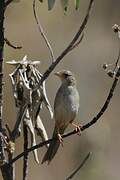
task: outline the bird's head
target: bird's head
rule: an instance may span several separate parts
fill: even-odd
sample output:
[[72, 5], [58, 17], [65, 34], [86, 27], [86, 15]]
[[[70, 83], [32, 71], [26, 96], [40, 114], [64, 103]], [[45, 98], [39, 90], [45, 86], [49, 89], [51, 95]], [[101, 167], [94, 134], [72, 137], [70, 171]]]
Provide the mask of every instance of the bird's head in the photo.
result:
[[75, 82], [75, 78], [74, 74], [70, 71], [66, 70], [62, 70], [62, 71], [57, 72], [54, 74], [60, 78], [62, 82], [65, 82], [69, 84], [75, 84], [76, 80]]

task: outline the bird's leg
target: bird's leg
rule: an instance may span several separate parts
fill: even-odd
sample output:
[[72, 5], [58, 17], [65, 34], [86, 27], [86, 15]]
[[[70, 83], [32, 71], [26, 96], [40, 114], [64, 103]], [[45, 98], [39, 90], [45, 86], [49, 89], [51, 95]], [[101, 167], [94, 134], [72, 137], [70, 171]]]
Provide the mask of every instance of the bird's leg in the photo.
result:
[[81, 135], [81, 125], [78, 125], [72, 122], [69, 123], [74, 127], [75, 127], [75, 129], [78, 135]]
[[63, 148], [63, 140], [60, 133], [58, 131], [57, 136], [57, 137], [59, 141]]
[[60, 133], [57, 134], [58, 138], [59, 141], [63, 148], [63, 140]]

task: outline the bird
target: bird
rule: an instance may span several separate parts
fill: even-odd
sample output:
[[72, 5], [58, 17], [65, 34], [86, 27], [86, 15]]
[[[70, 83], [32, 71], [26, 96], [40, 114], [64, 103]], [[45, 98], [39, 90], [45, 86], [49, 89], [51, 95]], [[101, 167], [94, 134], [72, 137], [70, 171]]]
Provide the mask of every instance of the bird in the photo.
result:
[[74, 75], [71, 71], [67, 70], [62, 70], [60, 71], [55, 73], [55, 75], [59, 77], [61, 81], [61, 85], [57, 91], [54, 103], [54, 111], [55, 127], [53, 133], [53, 137], [52, 135], [53, 140], [50, 144], [48, 149], [43, 158], [42, 163], [42, 164], [47, 161], [48, 163], [49, 164], [54, 157], [57, 152], [59, 147], [62, 142], [62, 138], [61, 135], [63, 135], [65, 130], [68, 126], [70, 124], [74, 126], [77, 132], [80, 131], [80, 126], [79, 126], [74, 123], [73, 122], [76, 117], [77, 113], [78, 115], [79, 105], [79, 93], [78, 93], [76, 80]]

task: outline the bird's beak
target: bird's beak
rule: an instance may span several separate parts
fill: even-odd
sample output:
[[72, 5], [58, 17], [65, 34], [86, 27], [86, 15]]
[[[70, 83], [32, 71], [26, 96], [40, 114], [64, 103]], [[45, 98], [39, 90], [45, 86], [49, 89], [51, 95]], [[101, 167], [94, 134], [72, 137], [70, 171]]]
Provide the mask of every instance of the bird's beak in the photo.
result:
[[57, 72], [53, 74], [57, 76], [60, 77], [61, 77], [61, 73], [60, 72]]

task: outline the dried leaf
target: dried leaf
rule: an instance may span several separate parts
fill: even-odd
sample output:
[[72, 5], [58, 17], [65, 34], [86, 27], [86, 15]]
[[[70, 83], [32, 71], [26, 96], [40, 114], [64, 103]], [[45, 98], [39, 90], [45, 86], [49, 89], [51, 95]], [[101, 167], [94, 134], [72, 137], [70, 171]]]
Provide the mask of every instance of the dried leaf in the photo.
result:
[[[45, 85], [45, 81], [44, 81], [40, 88], [40, 93], [41, 97], [40, 100], [40, 104], [37, 111], [36, 111], [38, 115], [39, 113], [39, 112], [41, 105], [42, 100], [49, 111], [50, 112], [51, 120], [53, 117], [53, 113], [52, 108], [49, 102], [46, 91]], [[36, 75], [38, 78], [39, 79], [38, 84], [39, 82], [40, 81], [42, 76], [44, 76], [35, 68], [34, 68]]]
[[[37, 118], [35, 124], [35, 128], [37, 132], [37, 136], [38, 134], [42, 139], [42, 141], [44, 141], [48, 140], [47, 132], [46, 131], [41, 119], [40, 116], [37, 116]], [[48, 143], [47, 145], [46, 143], [46, 147], [49, 147]]]
[[23, 104], [18, 112], [17, 118], [14, 128], [12, 132], [12, 137], [14, 140], [18, 137], [20, 136], [21, 128], [21, 123], [24, 119], [27, 109], [27, 104], [24, 104], [24, 106]]
[[10, 65], [16, 65], [14, 66], [19, 65], [19, 64], [20, 63], [14, 60], [10, 61], [5, 62]]
[[26, 71], [23, 69], [19, 69], [20, 76], [24, 83], [24, 84], [27, 89], [30, 89], [29, 84], [29, 82], [27, 78]]
[[[26, 125], [28, 128], [30, 132], [31, 136], [31, 146], [35, 146], [36, 145], [36, 141], [34, 129], [31, 119], [29, 114], [29, 110], [28, 112], [27, 110], [26, 117], [24, 120], [26, 124]], [[35, 161], [39, 164], [38, 153], [37, 155], [37, 150], [36, 148], [33, 152]]]
[[45, 80], [43, 83], [43, 87], [40, 92], [41, 92], [42, 98], [45, 105], [49, 111], [51, 116], [51, 119], [53, 119], [53, 113], [52, 108], [49, 102], [46, 92], [45, 85]]

